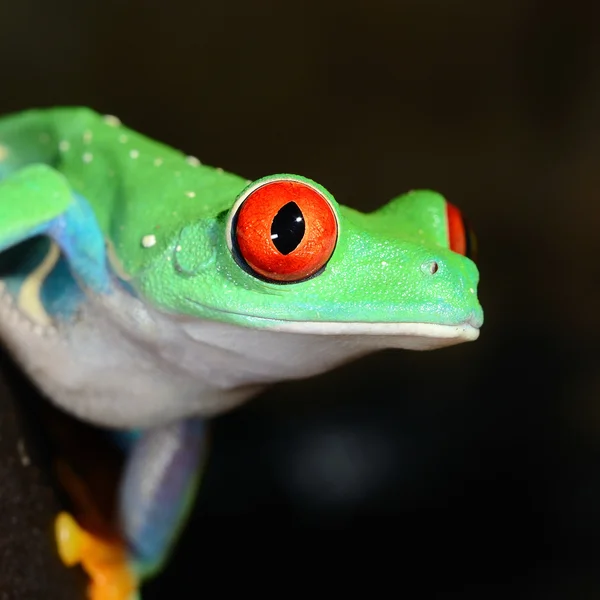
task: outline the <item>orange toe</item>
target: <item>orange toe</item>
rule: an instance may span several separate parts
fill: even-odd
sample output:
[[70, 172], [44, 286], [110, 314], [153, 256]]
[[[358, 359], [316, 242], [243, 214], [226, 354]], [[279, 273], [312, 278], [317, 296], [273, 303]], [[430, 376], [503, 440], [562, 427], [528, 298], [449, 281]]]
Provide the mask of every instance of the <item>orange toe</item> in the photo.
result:
[[108, 540], [95, 536], [81, 528], [69, 514], [61, 512], [55, 520], [55, 533], [60, 557], [64, 564], [68, 566], [81, 565], [91, 579], [88, 591], [89, 600], [130, 600], [136, 595], [139, 585], [137, 578], [128, 565], [127, 554], [122, 542], [115, 540]]

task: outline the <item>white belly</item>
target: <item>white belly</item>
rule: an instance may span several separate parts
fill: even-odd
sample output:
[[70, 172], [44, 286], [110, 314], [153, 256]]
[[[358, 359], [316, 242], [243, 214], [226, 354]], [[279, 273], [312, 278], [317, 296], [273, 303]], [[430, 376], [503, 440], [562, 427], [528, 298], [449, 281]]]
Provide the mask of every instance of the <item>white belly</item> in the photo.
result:
[[351, 356], [364, 353], [363, 345], [348, 338], [322, 340], [324, 336], [249, 329], [221, 323], [167, 315], [147, 308], [140, 302], [121, 292], [108, 299], [92, 298], [84, 305], [76, 321], [50, 326], [34, 323], [19, 310], [8, 293], [0, 289], [0, 338], [24, 370], [48, 398], [74, 416], [98, 425], [133, 428], [145, 427], [192, 415], [209, 416], [224, 412], [255, 395], [266, 385], [285, 379], [306, 377], [329, 369]]

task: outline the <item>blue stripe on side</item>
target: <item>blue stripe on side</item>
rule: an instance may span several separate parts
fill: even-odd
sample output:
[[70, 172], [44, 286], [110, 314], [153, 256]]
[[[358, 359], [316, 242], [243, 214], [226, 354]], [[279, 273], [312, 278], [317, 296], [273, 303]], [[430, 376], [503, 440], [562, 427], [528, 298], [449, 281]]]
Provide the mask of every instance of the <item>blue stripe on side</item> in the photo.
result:
[[57, 241], [68, 261], [71, 269], [83, 285], [98, 293], [109, 293], [111, 288], [104, 238], [96, 220], [94, 212], [88, 202], [81, 195], [73, 194], [74, 201], [64, 214], [49, 223], [47, 229], [47, 234]]

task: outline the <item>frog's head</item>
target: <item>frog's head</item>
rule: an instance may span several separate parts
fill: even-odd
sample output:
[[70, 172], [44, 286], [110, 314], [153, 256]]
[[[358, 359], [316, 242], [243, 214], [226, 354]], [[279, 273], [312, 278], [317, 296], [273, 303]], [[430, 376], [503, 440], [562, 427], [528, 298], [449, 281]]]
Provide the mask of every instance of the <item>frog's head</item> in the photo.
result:
[[163, 294], [162, 303], [166, 308], [193, 316], [254, 328], [296, 333], [386, 337], [386, 346], [420, 349], [429, 349], [477, 339], [483, 316], [477, 297], [478, 271], [472, 259], [472, 237], [458, 209], [432, 191], [414, 191], [395, 199], [376, 212], [363, 214], [338, 204], [325, 188], [310, 180], [293, 175], [278, 175], [259, 179], [246, 187], [227, 211], [183, 229], [168, 266], [177, 273], [174, 285]]

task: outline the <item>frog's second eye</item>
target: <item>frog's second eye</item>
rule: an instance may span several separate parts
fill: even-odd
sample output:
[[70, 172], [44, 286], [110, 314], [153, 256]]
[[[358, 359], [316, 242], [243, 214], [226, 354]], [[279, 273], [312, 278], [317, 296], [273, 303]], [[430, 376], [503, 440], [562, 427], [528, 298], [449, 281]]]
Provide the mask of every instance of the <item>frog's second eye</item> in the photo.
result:
[[289, 179], [277, 179], [269, 181], [250, 191], [242, 201], [232, 222], [232, 241], [239, 257], [255, 274], [264, 279], [280, 282], [298, 282], [310, 277], [323, 268], [332, 256], [337, 240], [337, 219], [330, 201], [319, 191], [305, 182]]
[[477, 259], [477, 243], [475, 235], [468, 222], [459, 209], [453, 204], [446, 202], [446, 208], [449, 246], [451, 250], [469, 258], [475, 262]]

